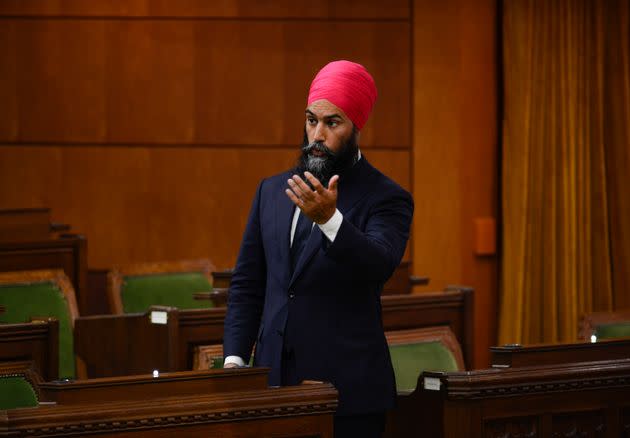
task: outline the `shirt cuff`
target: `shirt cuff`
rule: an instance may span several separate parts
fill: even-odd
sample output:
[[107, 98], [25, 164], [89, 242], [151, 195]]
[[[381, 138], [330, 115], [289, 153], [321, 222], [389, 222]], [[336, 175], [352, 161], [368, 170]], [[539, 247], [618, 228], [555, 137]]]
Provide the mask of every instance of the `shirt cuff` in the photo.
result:
[[225, 358], [224, 365], [224, 366], [229, 363], [233, 363], [238, 365], [238, 366], [242, 367], [245, 365], [244, 361], [241, 357], [237, 356], [228, 356]]
[[337, 208], [333, 215], [326, 223], [322, 224], [318, 224], [320, 229], [328, 239], [330, 242], [334, 242], [334, 241], [343, 221], [343, 216]]

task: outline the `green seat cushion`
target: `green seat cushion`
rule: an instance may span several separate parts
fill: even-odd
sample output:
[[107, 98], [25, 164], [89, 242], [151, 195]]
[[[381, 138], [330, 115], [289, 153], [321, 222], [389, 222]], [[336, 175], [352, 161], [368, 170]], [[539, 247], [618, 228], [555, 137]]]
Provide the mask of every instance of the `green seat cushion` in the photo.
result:
[[598, 339], [621, 338], [626, 337], [630, 337], [630, 321], [625, 321], [623, 322], [613, 323], [598, 325], [594, 333]]
[[38, 405], [38, 400], [35, 391], [29, 382], [23, 376], [0, 376], [0, 410], [12, 409], [26, 407], [33, 407]]
[[389, 348], [395, 375], [397, 388], [398, 391], [407, 391], [415, 389], [419, 375], [424, 371], [457, 371], [458, 368], [456, 360], [452, 353], [441, 343], [436, 341], [428, 342], [391, 345]]
[[199, 292], [208, 292], [213, 288], [204, 274], [192, 272], [194, 273], [187, 273], [160, 274], [125, 277], [122, 288], [121, 297], [124, 313], [143, 312], [153, 305], [160, 305], [171, 306], [183, 309], [203, 308], [214, 307], [211, 300], [194, 300], [193, 294]]
[[0, 285], [0, 304], [6, 307], [6, 312], [0, 315], [0, 323], [22, 323], [29, 322], [32, 317], [53, 317], [59, 320], [59, 378], [75, 378], [75, 367], [73, 341], [73, 330], [68, 305], [62, 292], [54, 282], [40, 282], [42, 283], [6, 285]]

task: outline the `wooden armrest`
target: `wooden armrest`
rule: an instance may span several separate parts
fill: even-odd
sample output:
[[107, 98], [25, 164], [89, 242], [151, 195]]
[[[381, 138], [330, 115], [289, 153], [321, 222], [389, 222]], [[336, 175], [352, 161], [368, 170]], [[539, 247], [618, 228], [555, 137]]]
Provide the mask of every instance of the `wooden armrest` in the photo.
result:
[[412, 286], [419, 285], [428, 285], [430, 281], [430, 277], [423, 277], [415, 276], [411, 275], [409, 278], [410, 283]]
[[227, 302], [228, 292], [228, 288], [215, 288], [209, 292], [200, 292], [192, 294], [195, 300], [209, 300], [213, 302], [216, 307], [221, 307], [225, 306]]

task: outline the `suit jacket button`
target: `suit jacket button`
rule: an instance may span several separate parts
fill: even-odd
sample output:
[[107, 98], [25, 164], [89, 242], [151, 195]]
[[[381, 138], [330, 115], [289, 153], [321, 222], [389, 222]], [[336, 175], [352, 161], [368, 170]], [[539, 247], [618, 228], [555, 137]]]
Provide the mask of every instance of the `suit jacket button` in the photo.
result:
[[291, 290], [289, 293], [289, 298], [292, 299], [296, 296], [295, 295]]

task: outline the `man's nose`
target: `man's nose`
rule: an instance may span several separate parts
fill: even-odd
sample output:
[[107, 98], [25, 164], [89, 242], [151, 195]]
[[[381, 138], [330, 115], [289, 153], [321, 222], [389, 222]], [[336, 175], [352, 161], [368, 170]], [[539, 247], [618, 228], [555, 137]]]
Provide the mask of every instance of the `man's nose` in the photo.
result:
[[316, 127], [313, 139], [314, 142], [325, 142], [325, 130], [323, 124], [324, 123], [318, 123]]

